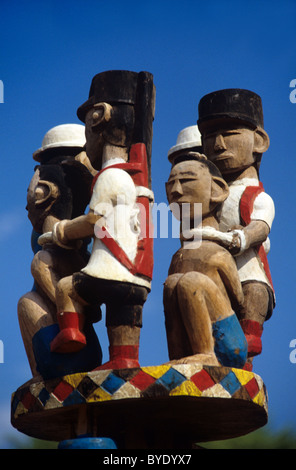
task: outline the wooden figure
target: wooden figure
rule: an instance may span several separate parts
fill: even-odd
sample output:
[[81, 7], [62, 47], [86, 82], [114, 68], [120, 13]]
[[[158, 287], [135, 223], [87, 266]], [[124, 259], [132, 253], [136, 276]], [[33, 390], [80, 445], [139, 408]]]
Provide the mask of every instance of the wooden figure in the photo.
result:
[[[89, 347], [89, 337], [86, 330], [93, 307], [97, 312], [102, 303], [106, 303], [106, 317], [110, 346], [110, 357], [107, 363], [90, 370], [64, 374], [50, 378], [32, 378], [13, 393], [11, 403], [11, 423], [20, 431], [37, 438], [58, 441], [60, 449], [191, 449], [194, 443], [239, 436], [263, 426], [267, 420], [267, 399], [262, 379], [250, 371], [240, 369], [246, 357], [245, 338], [234, 313], [234, 304], [242, 302], [242, 289], [231, 254], [221, 246], [221, 240], [235, 243], [237, 234], [217, 231], [219, 217], [218, 210], [228, 193], [228, 188], [215, 166], [199, 153], [189, 151], [200, 140], [197, 132], [189, 145], [177, 158], [171, 154], [173, 166], [167, 189], [169, 198], [182, 208], [182, 202], [188, 202], [192, 210], [196, 199], [204, 204], [202, 227], [195, 226], [189, 210], [181, 220], [192, 224], [181, 249], [174, 257], [165, 289], [165, 299], [169, 347], [177, 352], [170, 363], [140, 368], [138, 360], [139, 336], [143, 305], [150, 288], [153, 264], [150, 207], [153, 198], [150, 181], [150, 166], [154, 92], [152, 76], [145, 72], [112, 71], [94, 76], [88, 101], [78, 109], [78, 116], [86, 125], [86, 150], [91, 165], [98, 172], [94, 179], [89, 212], [78, 217], [53, 220], [53, 226], [38, 238], [45, 253], [50, 247], [74, 254], [76, 243], [94, 236], [93, 248], [89, 260], [84, 268], [59, 280], [55, 290], [56, 309], [59, 325], [51, 343], [51, 354], [70, 362]], [[192, 128], [181, 135], [178, 144], [184, 145], [191, 135]], [[201, 231], [204, 238], [200, 246], [194, 235]]]
[[106, 324], [110, 344], [109, 348], [110, 360], [101, 368], [137, 367], [140, 330], [142, 323], [142, 309], [150, 290], [153, 264], [150, 206], [153, 199], [153, 194], [150, 188], [150, 165], [155, 93], [152, 75], [146, 72], [110, 71], [98, 74], [93, 78], [88, 99], [77, 111], [78, 116], [86, 125], [86, 152], [92, 165], [98, 172], [94, 180], [88, 214], [71, 220], [64, 220], [55, 224], [51, 233], [39, 238], [41, 244], [49, 238], [60, 246], [66, 247], [75, 240], [91, 236], [95, 238], [90, 259], [84, 268], [60, 280], [56, 287], [57, 315], [60, 331], [51, 344], [51, 351], [65, 353], [78, 351], [84, 348], [87, 343], [84, 332], [84, 325], [87, 318], [85, 311], [85, 305], [99, 306], [106, 303]]
[[263, 114], [261, 98], [256, 94], [248, 90], [236, 89], [227, 89], [211, 93], [203, 97], [199, 103], [199, 113], [198, 126], [202, 136], [203, 151], [212, 162], [218, 167], [229, 186], [230, 194], [223, 206], [220, 221], [220, 230], [225, 232], [234, 229], [238, 229], [237, 247], [232, 247], [231, 252], [235, 258], [244, 294], [244, 305], [236, 311], [248, 342], [248, 362], [246, 366], [251, 370], [253, 357], [261, 353], [262, 347], [261, 337], [263, 329], [263, 323], [271, 316], [275, 303], [275, 297], [267, 257], [270, 242], [268, 237], [274, 217], [274, 204], [270, 196], [265, 193], [262, 184], [259, 179], [259, 171], [262, 155], [269, 147], [269, 138], [263, 127]]
[[[185, 146], [183, 153], [179, 151], [172, 168], [166, 187], [169, 204], [177, 204], [180, 210], [181, 229], [180, 233], [181, 247], [173, 257], [169, 270], [169, 275], [164, 286], [164, 306], [169, 356], [172, 363], [195, 363], [236, 367], [243, 367], [246, 359], [246, 340], [233, 309], [243, 303], [243, 294], [235, 263], [231, 254], [216, 242], [222, 234], [218, 229], [218, 210], [228, 195], [228, 186], [213, 163], [207, 160], [205, 156], [191, 151]], [[202, 220], [197, 226], [194, 218], [194, 206], [197, 202], [202, 204]], [[185, 238], [182, 228], [185, 224], [190, 227], [191, 239], [187, 231]], [[190, 210], [185, 211], [185, 204], [190, 204]], [[197, 240], [196, 234], [201, 235]]]
[[82, 215], [89, 201], [91, 184], [93, 177], [88, 168], [82, 162], [87, 163], [87, 158], [84, 154], [83, 149], [85, 143], [84, 126], [75, 124], [59, 125], [49, 130], [43, 139], [42, 146], [32, 157], [41, 163], [35, 168], [35, 172], [28, 189], [27, 200], [28, 216], [33, 226], [32, 239], [32, 248], [35, 254], [31, 266], [31, 270], [34, 280], [33, 290], [22, 296], [18, 303], [18, 314], [21, 332], [32, 373], [34, 377], [40, 374], [45, 378], [58, 376], [67, 373], [85, 370], [100, 364], [102, 355], [100, 346], [90, 323], [88, 326], [91, 348], [82, 354], [67, 358], [50, 352], [50, 342], [57, 333], [55, 288], [60, 279], [85, 266], [89, 257], [86, 244], [64, 248], [51, 244], [45, 245], [43, 249], [38, 245], [37, 240], [42, 233], [52, 229], [55, 223], [65, 218], [70, 218]]

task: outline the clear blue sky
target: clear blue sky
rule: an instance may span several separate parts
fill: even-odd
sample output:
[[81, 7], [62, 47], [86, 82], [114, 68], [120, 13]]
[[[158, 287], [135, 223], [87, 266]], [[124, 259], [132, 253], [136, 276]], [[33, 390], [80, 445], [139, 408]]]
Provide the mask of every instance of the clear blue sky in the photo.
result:
[[[296, 79], [296, 1], [210, 0], [206, 2], [189, 0], [109, 1], [98, 0], [34, 1], [0, 0], [0, 78], [4, 85], [4, 103], [0, 103], [1, 207], [0, 211], [1, 285], [0, 339], [4, 345], [4, 363], [0, 363], [0, 447], [6, 447], [5, 434], [22, 436], [9, 425], [10, 395], [31, 376], [19, 329], [16, 309], [18, 298], [32, 288], [30, 269], [32, 256], [30, 241], [31, 227], [25, 211], [27, 186], [33, 174], [34, 162], [31, 154], [41, 146], [43, 135], [53, 126], [66, 123], [78, 123], [76, 108], [87, 99], [91, 80], [96, 73], [109, 69], [144, 70], [153, 73], [156, 87], [156, 106], [152, 158], [152, 184], [157, 202], [166, 202], [164, 185], [170, 170], [167, 153], [182, 128], [196, 123], [198, 101], [205, 93], [224, 88], [246, 88], [257, 92], [263, 99], [265, 124], [271, 143], [261, 165], [261, 180], [276, 204], [276, 217], [272, 230], [269, 260], [277, 297], [277, 305], [272, 317], [265, 325], [263, 336], [263, 353], [254, 362], [254, 371], [262, 377], [268, 389], [270, 426], [276, 430], [291, 425], [296, 432], [296, 411], [295, 392], [296, 365], [289, 361], [290, 341], [296, 337], [295, 300], [295, 190], [296, 104], [289, 101], [291, 79]], [[168, 360], [162, 306], [162, 285], [165, 280], [171, 257], [179, 246], [178, 240], [155, 239], [155, 264], [152, 291], [144, 309], [144, 324], [141, 337], [140, 355], [141, 365], [156, 365]], [[106, 358], [107, 346], [103, 321], [97, 328]]]

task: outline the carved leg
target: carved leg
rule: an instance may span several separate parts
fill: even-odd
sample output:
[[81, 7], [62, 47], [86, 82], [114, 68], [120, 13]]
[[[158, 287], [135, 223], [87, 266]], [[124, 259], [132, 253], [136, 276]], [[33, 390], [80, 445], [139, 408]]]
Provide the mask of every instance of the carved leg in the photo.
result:
[[119, 283], [112, 283], [112, 290], [114, 300], [106, 302], [106, 323], [109, 342], [109, 361], [97, 369], [112, 369], [133, 368], [140, 367], [139, 360], [139, 350], [140, 332], [142, 325], [142, 314], [143, 306], [147, 298], [148, 292], [146, 288], [138, 286]]
[[79, 298], [74, 289], [71, 275], [60, 280], [57, 285], [56, 290], [57, 318], [60, 329], [59, 333], [51, 343], [51, 352], [68, 353], [77, 352], [83, 348], [86, 344], [86, 339], [83, 330], [84, 320], [83, 307], [87, 303]]
[[[233, 312], [228, 301], [213, 281], [205, 275], [195, 272], [189, 272], [173, 279], [169, 286], [171, 291], [167, 290], [166, 295], [171, 294], [171, 307], [176, 304], [179, 312], [178, 324], [181, 325], [180, 319], [181, 317], [187, 337], [183, 336], [184, 342], [184, 346], [189, 343], [192, 351], [190, 357], [184, 357], [178, 362], [199, 362], [205, 364], [217, 365], [220, 364], [229, 366], [240, 367], [244, 365], [246, 358], [246, 341], [243, 333], [236, 316]], [[177, 337], [177, 326], [174, 333]]]
[[46, 301], [39, 293], [32, 291], [21, 297], [18, 303], [18, 316], [20, 328], [26, 352], [33, 377], [37, 376], [39, 374], [36, 368], [36, 362], [32, 344], [32, 339], [36, 333], [42, 329], [55, 323], [55, 307], [51, 303]]
[[52, 302], [55, 303], [55, 296], [56, 286], [60, 278], [56, 272], [54, 268], [54, 262], [53, 258], [49, 252], [41, 250], [35, 255], [31, 264], [31, 270], [33, 277], [39, 286], [41, 286], [43, 290]]
[[192, 349], [188, 341], [187, 333], [183, 321], [182, 316], [178, 302], [177, 290], [176, 287], [183, 274], [171, 274], [166, 280], [164, 285], [163, 298], [166, 332], [169, 357], [171, 360], [175, 359], [179, 359], [193, 354]]
[[216, 319], [216, 315], [221, 318], [228, 315], [225, 300], [217, 287], [208, 277], [196, 272], [191, 272], [183, 275], [178, 282], [177, 287], [178, 302], [180, 306], [181, 313], [183, 321], [192, 350], [192, 353], [197, 359], [200, 354], [207, 356], [211, 363], [219, 365], [214, 351], [214, 341], [212, 329], [212, 320]]
[[269, 308], [270, 300], [268, 289], [265, 284], [256, 282], [252, 282], [243, 284], [244, 302], [242, 309], [238, 313], [239, 320], [246, 337], [248, 345], [248, 358], [246, 367], [248, 370], [252, 370], [252, 364], [253, 358], [261, 353], [262, 349], [262, 343], [261, 338], [263, 331], [263, 324], [267, 316]]
[[109, 361], [100, 366], [95, 370], [114, 369], [135, 368], [140, 367], [139, 360], [139, 350], [140, 328], [141, 327], [121, 325], [123, 326], [112, 327], [112, 326], [107, 327], [107, 330], [109, 342]]

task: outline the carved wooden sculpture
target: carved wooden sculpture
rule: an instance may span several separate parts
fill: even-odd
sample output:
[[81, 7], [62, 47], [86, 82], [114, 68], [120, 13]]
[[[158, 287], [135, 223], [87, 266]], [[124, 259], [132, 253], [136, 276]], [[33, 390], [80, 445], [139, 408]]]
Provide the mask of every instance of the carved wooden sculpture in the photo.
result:
[[[233, 310], [243, 301], [242, 288], [232, 256], [221, 244], [236, 245], [239, 236], [237, 232], [225, 233], [218, 230], [219, 218], [218, 210], [228, 194], [228, 187], [214, 165], [199, 153], [201, 144], [197, 128], [189, 128], [179, 136], [177, 144], [169, 156], [173, 165], [167, 188], [168, 198], [179, 207], [189, 228], [182, 247], [173, 258], [164, 292], [169, 349], [172, 361], [155, 366], [140, 367], [138, 359], [139, 340], [143, 306], [150, 288], [153, 263], [150, 205], [153, 199], [150, 177], [150, 165], [155, 93], [152, 75], [146, 72], [108, 71], [93, 77], [88, 100], [78, 109], [78, 117], [85, 123], [86, 137], [85, 151], [74, 157], [94, 176], [87, 214], [52, 214], [55, 202], [48, 209], [46, 220], [38, 230], [42, 254], [37, 254], [35, 276], [51, 304], [49, 320], [56, 318], [54, 334], [46, 337], [47, 356], [59, 358], [54, 369], [52, 361], [42, 377], [34, 377], [16, 390], [11, 401], [11, 422], [19, 430], [33, 437], [61, 441], [59, 447], [65, 449], [89, 448], [94, 449], [191, 449], [193, 443], [228, 438], [245, 434], [265, 424], [267, 419], [267, 404], [263, 380], [254, 373], [241, 369], [246, 358], [246, 340]], [[77, 359], [89, 349], [96, 361], [100, 355], [95, 351], [86, 325], [91, 325], [103, 302], [106, 306], [106, 323], [110, 345], [109, 361], [84, 370]], [[85, 266], [76, 270], [72, 256], [68, 274], [57, 270], [55, 254], [60, 253], [63, 259], [82, 250], [92, 235], [93, 247]], [[34, 216], [39, 198], [44, 195], [43, 181], [47, 181], [47, 187], [55, 187], [49, 173], [42, 173], [44, 180], [40, 182], [42, 168], [38, 168], [30, 189], [28, 208]], [[200, 228], [191, 213], [196, 199], [203, 203], [203, 220]], [[35, 337], [40, 337], [47, 311], [36, 314], [39, 323]], [[190, 204], [191, 212], [182, 213], [182, 201]], [[65, 166], [58, 161], [46, 162], [57, 164], [64, 176]], [[194, 136], [184, 152], [184, 140], [189, 140], [194, 129]], [[198, 231], [204, 237], [200, 246], [195, 237]], [[57, 369], [60, 363], [64, 364], [64, 372]], [[35, 311], [29, 320], [34, 325]], [[76, 367], [73, 373], [68, 366], [72, 364]], [[83, 359], [83, 367], [89, 363]]]
[[140, 329], [142, 325], [142, 309], [150, 288], [153, 264], [150, 207], [153, 196], [150, 186], [150, 161], [153, 117], [154, 113], [154, 88], [151, 74], [145, 72], [137, 73], [126, 71], [110, 71], [96, 75], [93, 79], [88, 100], [78, 110], [78, 116], [86, 125], [86, 152], [93, 167], [99, 171], [93, 182], [89, 213], [73, 220], [63, 220], [55, 225], [51, 235], [45, 234], [44, 241], [50, 236], [54, 243], [65, 248], [74, 241], [94, 235], [94, 243], [89, 262], [83, 269], [61, 280], [56, 288], [57, 312], [60, 331], [51, 344], [51, 350], [55, 352], [67, 353], [81, 350], [87, 344], [84, 332], [85, 314], [85, 305], [99, 306], [106, 303], [106, 319], [109, 341], [110, 360], [103, 368], [139, 367], [138, 356]]
[[[52, 228], [54, 224], [63, 219], [75, 217], [83, 213], [89, 201], [92, 176], [89, 170], [82, 161], [87, 164], [87, 158], [83, 151], [85, 142], [84, 127], [76, 124], [66, 124], [54, 128], [47, 132], [43, 140], [42, 147], [34, 153], [34, 159], [40, 162], [29, 185], [27, 197], [27, 204], [28, 216], [33, 226], [32, 239], [32, 247], [35, 254], [30, 268], [34, 279], [34, 288], [18, 301], [18, 314], [21, 331], [33, 376], [41, 375], [45, 378], [58, 376], [67, 373], [90, 369], [101, 363], [101, 350], [95, 334], [90, 323], [87, 328], [89, 338], [90, 348], [82, 354], [66, 358], [58, 354], [51, 354], [50, 349], [50, 343], [57, 331], [55, 288], [59, 280], [86, 265], [89, 256], [86, 243], [74, 246], [69, 249], [58, 247], [52, 244], [45, 245], [43, 249], [37, 242], [38, 237]], [[99, 315], [92, 317], [92, 321], [99, 319]]]
[[[233, 257], [227, 250], [212, 240], [215, 236], [219, 238], [217, 211], [228, 195], [228, 187], [215, 166], [202, 155], [184, 149], [182, 155], [176, 157], [166, 186], [168, 201], [179, 205], [181, 222], [181, 247], [173, 257], [164, 289], [164, 303], [169, 356], [173, 363], [194, 363], [243, 367], [246, 359], [246, 343], [245, 338], [233, 309], [243, 303], [243, 293]], [[202, 203], [202, 223], [197, 227], [194, 223], [194, 203]], [[186, 222], [192, 233], [191, 239], [186, 233], [187, 241], [182, 234], [182, 226]], [[184, 212], [185, 204], [190, 204], [190, 210]], [[199, 231], [203, 241], [194, 237]], [[190, 217], [190, 225], [185, 218]]]
[[262, 346], [261, 339], [263, 324], [271, 315], [275, 304], [275, 299], [271, 277], [266, 256], [269, 250], [269, 241], [268, 237], [274, 217], [274, 204], [271, 198], [264, 192], [263, 186], [259, 179], [259, 170], [262, 154], [269, 148], [269, 138], [263, 127], [263, 115], [261, 98], [251, 91], [238, 89], [228, 89], [211, 93], [200, 99], [198, 124], [202, 137], [203, 151], [212, 162], [218, 167], [229, 186], [230, 194], [223, 206], [220, 222], [220, 230], [225, 231], [239, 229], [238, 233], [237, 246], [230, 250], [235, 258], [244, 294], [244, 305], [236, 311], [248, 342], [248, 363], [246, 367], [252, 368], [252, 358], [261, 353]]

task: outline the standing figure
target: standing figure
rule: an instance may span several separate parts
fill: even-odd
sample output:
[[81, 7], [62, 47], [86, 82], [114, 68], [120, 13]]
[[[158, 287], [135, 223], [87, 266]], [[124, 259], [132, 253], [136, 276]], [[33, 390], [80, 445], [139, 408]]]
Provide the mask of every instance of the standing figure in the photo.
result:
[[269, 234], [274, 217], [274, 204], [270, 196], [265, 193], [262, 184], [259, 179], [259, 170], [262, 154], [269, 148], [269, 138], [263, 127], [263, 115], [261, 98], [251, 91], [239, 89], [227, 89], [211, 93], [203, 97], [199, 103], [199, 113], [198, 126], [202, 136], [203, 151], [209, 159], [216, 164], [229, 186], [230, 193], [223, 205], [220, 222], [220, 231], [226, 231], [238, 229], [237, 245], [231, 251], [235, 258], [244, 293], [244, 303], [237, 313], [248, 342], [248, 363], [245, 367], [251, 370], [253, 357], [261, 353], [262, 347], [261, 338], [264, 321], [270, 318], [275, 304], [275, 299], [271, 277], [266, 256], [269, 250]]
[[[245, 365], [247, 349], [245, 337], [233, 310], [243, 303], [243, 294], [235, 263], [231, 254], [219, 244], [224, 234], [218, 231], [219, 208], [228, 195], [228, 187], [215, 166], [202, 155], [185, 149], [175, 157], [169, 179], [166, 185], [167, 195], [170, 205], [175, 204], [174, 215], [179, 216], [181, 223], [181, 247], [173, 256], [164, 288], [164, 307], [169, 356], [172, 363], [196, 363], [208, 365], [221, 365], [241, 368]], [[202, 204], [202, 221], [195, 220], [195, 203]], [[190, 228], [183, 234], [183, 224]], [[228, 237], [231, 244], [233, 235]]]
[[51, 344], [52, 351], [67, 353], [83, 349], [87, 343], [84, 332], [84, 325], [87, 318], [83, 309], [87, 305], [95, 306], [106, 305], [106, 324], [110, 344], [109, 349], [110, 361], [101, 368], [139, 367], [138, 356], [140, 329], [142, 325], [142, 310], [151, 286], [153, 262], [153, 245], [150, 208], [153, 196], [150, 186], [150, 165], [155, 93], [152, 75], [146, 72], [111, 71], [98, 74], [93, 78], [88, 99], [77, 111], [78, 116], [86, 125], [86, 152], [92, 165], [99, 172], [94, 180], [88, 214], [72, 220], [64, 220], [56, 224], [51, 234], [54, 242], [61, 246], [66, 246], [75, 240], [91, 236], [95, 238], [89, 262], [83, 269], [59, 281], [56, 291], [57, 305], [57, 315], [60, 331]]
[[[32, 291], [22, 296], [18, 303], [18, 314], [21, 331], [26, 351], [33, 376], [42, 375], [45, 379], [73, 372], [87, 370], [101, 363], [101, 349], [91, 323], [88, 326], [88, 332], [90, 348], [82, 354], [66, 358], [58, 354], [52, 354], [50, 350], [50, 342], [57, 333], [55, 288], [59, 280], [64, 277], [85, 266], [89, 257], [86, 243], [79, 243], [71, 247], [63, 248], [52, 244], [45, 244], [43, 248], [37, 242], [39, 235], [52, 229], [55, 223], [65, 218], [72, 218], [83, 214], [90, 197], [90, 190], [93, 177], [89, 170], [90, 164], [81, 163], [81, 155], [84, 163], [88, 161], [83, 151], [85, 143], [84, 126], [75, 124], [65, 124], [50, 129], [45, 135], [41, 148], [33, 154], [33, 158], [40, 163], [36, 168], [28, 189], [27, 200], [28, 217], [32, 224], [32, 247], [34, 256], [31, 266], [34, 283]], [[100, 312], [96, 312], [96, 322], [100, 316]]]

